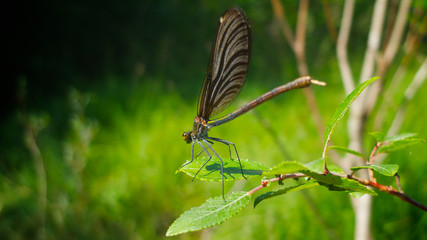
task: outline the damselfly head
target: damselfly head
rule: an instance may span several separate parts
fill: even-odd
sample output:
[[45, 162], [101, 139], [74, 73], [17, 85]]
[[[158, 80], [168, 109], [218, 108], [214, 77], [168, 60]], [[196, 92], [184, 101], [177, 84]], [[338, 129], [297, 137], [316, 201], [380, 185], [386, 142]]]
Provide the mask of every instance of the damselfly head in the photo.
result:
[[187, 142], [187, 143], [191, 143], [192, 141], [191, 135], [191, 131], [187, 132], [184, 132], [182, 135], [183, 140]]

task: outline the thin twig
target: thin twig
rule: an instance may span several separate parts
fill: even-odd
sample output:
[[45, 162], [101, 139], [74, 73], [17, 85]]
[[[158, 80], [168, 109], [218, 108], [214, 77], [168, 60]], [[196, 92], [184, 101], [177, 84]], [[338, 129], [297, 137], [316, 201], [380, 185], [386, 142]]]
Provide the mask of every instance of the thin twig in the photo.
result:
[[[357, 177], [353, 175], [344, 175], [333, 173], [327, 173], [341, 178], [345, 178], [357, 181], [358, 182], [363, 185], [372, 187], [389, 194], [398, 197], [404, 201], [409, 203], [427, 212], [427, 206], [424, 205], [404, 194], [402, 190], [397, 190], [390, 186], [386, 186], [374, 181], [372, 181]], [[266, 180], [262, 180], [260, 185], [249, 191], [247, 194], [250, 195], [271, 185], [268, 183], [278, 182], [282, 181], [286, 179], [292, 179], [304, 177], [307, 177], [307, 175], [300, 173], [293, 173], [291, 174], [281, 174], [280, 176], [270, 179]]]
[[403, 191], [401, 187], [400, 181], [400, 177], [397, 172], [395, 175], [396, 184], [398, 188], [399, 192], [403, 193]]
[[[359, 178], [355, 176], [349, 175], [347, 175], [347, 178], [355, 180], [360, 183], [366, 186], [370, 186], [375, 188], [381, 191], [383, 191], [391, 195], [396, 196], [403, 200], [404, 201], [409, 203], [425, 211], [427, 211], [427, 206], [424, 205], [411, 198], [402, 192], [396, 190], [390, 186], [386, 186], [375, 182]], [[343, 176], [337, 175], [341, 177]]]
[[287, 40], [287, 41], [291, 46], [292, 49], [294, 49], [294, 37], [289, 23], [287, 20], [284, 9], [280, 0], [271, 0], [271, 1], [273, 8], [274, 13], [281, 28], [283, 34]]
[[375, 154], [379, 147], [381, 146], [380, 143], [376, 143], [371, 153], [369, 158], [369, 162], [366, 163], [369, 164], [373, 164], [378, 155]]
[[326, 25], [328, 29], [328, 31], [334, 43], [338, 42], [337, 41], [337, 32], [336, 27], [334, 23], [334, 20], [332, 16], [333, 15], [331, 9], [330, 5], [328, 0], [322, 0], [322, 7], [326, 22]]
[[302, 76], [309, 75], [309, 73], [305, 57], [306, 24], [307, 20], [308, 10], [309, 3], [308, 0], [301, 0], [300, 3], [298, 11], [297, 23], [296, 28], [296, 36], [294, 44], [294, 51], [297, 59], [298, 65], [299, 74]]
[[298, 178], [302, 177], [306, 177], [306, 175], [301, 173], [293, 173], [291, 174], [281, 174], [280, 176], [267, 180], [262, 180], [260, 185], [253, 189], [248, 192], [247, 194], [250, 195], [270, 185], [267, 183], [271, 183], [286, 180], [284, 179]]

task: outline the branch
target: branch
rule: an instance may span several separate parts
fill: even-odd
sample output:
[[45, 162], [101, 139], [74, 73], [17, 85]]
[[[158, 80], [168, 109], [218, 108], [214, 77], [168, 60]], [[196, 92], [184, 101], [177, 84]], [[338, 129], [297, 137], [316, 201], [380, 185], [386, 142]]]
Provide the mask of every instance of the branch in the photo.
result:
[[[386, 186], [378, 183], [377, 182], [364, 179], [351, 175], [345, 175], [337, 174], [329, 172], [329, 174], [343, 178], [354, 180], [363, 185], [372, 187], [389, 194], [398, 197], [404, 201], [409, 203], [412, 205], [425, 211], [427, 211], [427, 206], [426, 206], [411, 198], [407, 195], [402, 192], [397, 190], [390, 186]], [[290, 174], [281, 174], [280, 176], [270, 179], [266, 180], [262, 180], [260, 185], [249, 191], [247, 194], [250, 195], [271, 185], [268, 183], [279, 182], [288, 179], [292, 179], [304, 177], [307, 177], [307, 175], [300, 173], [294, 173]]]
[[270, 179], [266, 180], [262, 180], [260, 185], [253, 189], [248, 192], [247, 194], [250, 195], [270, 185], [268, 184], [270, 183], [282, 181], [286, 179], [298, 178], [302, 177], [306, 177], [306, 175], [301, 173], [294, 173], [292, 174], [281, 174], [280, 176]]
[[280, 0], [271, 0], [271, 1], [276, 18], [281, 28], [283, 34], [293, 50], [294, 52], [294, 38], [289, 22], [288, 22], [285, 14], [284, 9]]
[[396, 114], [391, 126], [388, 131], [387, 136], [391, 136], [397, 134], [402, 124], [404, 117], [406, 114], [407, 107], [407, 103], [411, 101], [422, 84], [426, 81], [427, 77], [427, 57], [426, 57], [423, 63], [415, 75], [412, 82], [410, 84], [406, 90], [404, 96], [403, 102], [399, 108], [399, 109]]
[[351, 27], [355, 0], [347, 0], [345, 3], [344, 10], [342, 16], [342, 20], [337, 42], [337, 50], [336, 48], [337, 53], [338, 61], [344, 87], [347, 95], [355, 88], [354, 82], [350, 66], [348, 61], [347, 50], [347, 45]]
[[378, 183], [374, 181], [371, 181], [359, 178], [355, 176], [348, 175], [347, 178], [355, 180], [360, 183], [366, 186], [370, 186], [377, 189], [381, 191], [383, 191], [391, 195], [396, 196], [403, 200], [404, 201], [409, 203], [425, 211], [427, 211], [427, 206], [424, 205], [411, 198], [402, 192], [400, 192], [396, 190], [390, 186], [386, 186]]
[[398, 49], [401, 45], [401, 41], [405, 27], [407, 24], [407, 17], [409, 13], [410, 8], [411, 0], [402, 0], [400, 6], [394, 27], [391, 34], [390, 40], [384, 52], [384, 57], [383, 55], [381, 64], [379, 64], [379, 75], [383, 77], [388, 67], [395, 57]]
[[338, 36], [336, 29], [332, 15], [333, 15], [331, 9], [330, 5], [328, 0], [322, 0], [322, 7], [326, 22], [326, 25], [328, 29], [328, 31], [334, 43], [336, 43], [337, 39], [337, 34]]
[[[367, 46], [365, 53], [362, 70], [360, 76], [360, 81], [361, 83], [367, 80], [373, 76], [375, 61], [380, 45], [383, 25], [385, 17], [385, 13], [387, 8], [387, 0], [377, 0], [374, 7], [369, 34]], [[347, 127], [349, 138], [349, 148], [357, 151], [363, 153], [363, 134], [366, 121], [366, 117], [364, 119], [366, 91], [363, 91], [360, 95], [354, 102], [349, 115]], [[370, 228], [371, 204], [372, 196], [368, 196], [358, 199], [352, 198], [352, 204], [355, 214], [355, 239], [369, 239], [371, 232]], [[348, 154], [346, 156], [340, 164], [341, 168], [348, 169], [357, 162], [357, 158]], [[364, 177], [368, 178], [368, 171], [363, 171], [359, 173]]]
[[294, 51], [298, 62], [298, 66], [299, 74], [302, 76], [309, 75], [309, 73], [305, 57], [305, 41], [306, 25], [308, 12], [308, 8], [309, 4], [308, 0], [301, 0], [300, 3], [298, 13], [297, 23], [296, 30], [296, 36], [294, 46]]
[[[377, 0], [375, 4], [370, 31], [369, 33], [368, 44], [365, 54], [360, 81], [363, 82], [370, 78], [373, 74], [375, 60], [380, 44], [383, 23], [387, 6], [387, 0]], [[363, 114], [365, 109], [364, 100], [366, 95], [366, 91], [363, 91], [355, 101], [352, 108], [350, 110], [350, 115], [348, 121], [348, 126], [347, 126], [350, 139], [349, 148], [363, 153], [363, 147], [362, 138], [365, 122]], [[352, 165], [354, 161], [352, 156], [348, 156], [342, 161], [348, 165]], [[349, 166], [345, 166], [345, 168], [349, 168]]]
[[360, 78], [360, 82], [366, 81], [368, 79], [372, 77], [375, 64], [375, 59], [377, 55], [380, 46], [383, 27], [385, 17], [385, 13], [387, 8], [387, 0], [378, 0], [375, 2], [374, 11], [372, 17], [370, 32], [369, 31], [368, 45], [365, 53], [365, 57], [363, 63], [362, 72]]
[[405, 27], [407, 22], [407, 18], [410, 8], [411, 0], [402, 0], [399, 8], [397, 17], [391, 35], [390, 40], [386, 48], [383, 56], [379, 59], [378, 68], [378, 76], [381, 76], [380, 80], [375, 83], [374, 84], [368, 94], [366, 100], [366, 113], [369, 114], [372, 110], [376, 104], [378, 97], [383, 85], [384, 79], [385, 74], [390, 64], [394, 59], [398, 49], [401, 45], [401, 41]]

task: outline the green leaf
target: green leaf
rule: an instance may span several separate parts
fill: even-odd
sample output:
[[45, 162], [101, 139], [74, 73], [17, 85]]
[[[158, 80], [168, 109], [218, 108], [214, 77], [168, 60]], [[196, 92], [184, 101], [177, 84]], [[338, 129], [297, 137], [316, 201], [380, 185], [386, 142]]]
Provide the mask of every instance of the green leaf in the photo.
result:
[[355, 88], [340, 104], [332, 115], [326, 126], [326, 128], [324, 134], [324, 145], [323, 156], [326, 156], [327, 147], [329, 142], [331, 138], [331, 136], [336, 126], [348, 110], [350, 106], [363, 90], [370, 84], [376, 80], [380, 78], [378, 77], [374, 77], [362, 83]]
[[296, 173], [306, 169], [308, 168], [303, 165], [304, 164], [294, 161], [286, 161], [279, 164], [279, 165], [274, 167], [270, 170], [263, 173], [263, 176], [270, 176], [274, 175], [283, 174]]
[[308, 172], [302, 172], [307, 175], [311, 177], [316, 180], [319, 184], [320, 185], [327, 187], [329, 190], [333, 191], [337, 191], [358, 192], [365, 193], [373, 195], [377, 195], [374, 191], [370, 189], [365, 187], [365, 186], [354, 180], [346, 178], [342, 178], [338, 176], [330, 174], [319, 174], [307, 171]]
[[389, 141], [382, 142], [387, 145], [382, 145], [378, 150], [379, 152], [384, 153], [400, 150], [408, 147], [418, 143], [425, 142], [425, 140], [424, 139], [416, 138], [403, 138], [405, 139], [395, 140], [388, 142]]
[[287, 187], [283, 189], [276, 190], [268, 192], [258, 196], [255, 200], [254, 203], [254, 208], [262, 201], [270, 198], [282, 195], [288, 193], [293, 192], [304, 189], [320, 185], [315, 181], [311, 181], [295, 186]]
[[[335, 191], [341, 191], [356, 192], [367, 193], [372, 195], [376, 195], [375, 192], [367, 188], [363, 185], [354, 180], [344, 177], [342, 178], [338, 176], [331, 174], [323, 174], [323, 159], [320, 159], [304, 164], [297, 162], [284, 162], [268, 171], [262, 175], [272, 175], [294, 173], [298, 172], [307, 175], [315, 180], [321, 185], [326, 187], [330, 190]], [[332, 167], [328, 167], [329, 171], [335, 174], [343, 174], [341, 169], [333, 165], [330, 166]]]
[[371, 169], [383, 175], [388, 176], [394, 176], [397, 172], [399, 168], [399, 165], [393, 164], [373, 164], [369, 165], [356, 167], [352, 167], [351, 170], [356, 171], [360, 169]]
[[334, 145], [336, 146], [330, 146], [329, 149], [333, 149], [345, 152], [362, 158], [362, 159], [366, 159], [365, 158], [362, 153], [356, 151], [342, 146], [338, 146]]
[[351, 197], [355, 198], [359, 198], [363, 196], [364, 194], [365, 193], [357, 192], [351, 192], [349, 193]]
[[[315, 173], [323, 174], [324, 168], [323, 164], [325, 160], [321, 158], [310, 162], [305, 163], [304, 166], [309, 170]], [[344, 174], [344, 172], [337, 166], [333, 164], [329, 164], [328, 166], [328, 170], [333, 173], [338, 174]]]
[[201, 230], [202, 229], [208, 228], [221, 223], [240, 212], [249, 202], [252, 197], [245, 192], [233, 192], [231, 195], [225, 195], [226, 201], [220, 196], [209, 199], [199, 207], [195, 207], [185, 212], [177, 219], [173, 223], [166, 232], [166, 236], [172, 236], [188, 232]]
[[413, 138], [418, 134], [414, 133], [401, 133], [403, 134], [399, 134], [395, 136], [388, 137], [383, 141], [393, 142], [393, 141], [409, 139]]
[[[213, 157], [204, 167], [203, 166], [209, 158], [200, 158], [194, 159], [192, 163], [185, 166], [178, 170], [183, 172], [190, 176], [190, 177], [194, 177], [197, 172], [203, 167], [200, 171], [195, 178], [206, 181], [222, 181], [221, 170], [221, 162], [217, 157]], [[234, 160], [229, 158], [222, 158], [223, 162], [224, 180], [236, 180], [243, 179], [239, 163], [237, 159]], [[269, 168], [259, 163], [250, 161], [246, 159], [244, 160], [240, 159], [243, 168], [243, 172], [246, 177], [258, 176], [262, 175], [263, 171], [269, 170]]]
[[[284, 162], [268, 171], [262, 174], [265, 175], [272, 175], [294, 173], [298, 172], [306, 175], [312, 178], [318, 182], [318, 184], [326, 187], [330, 190], [335, 191], [360, 192], [364, 194], [367, 193], [372, 195], [376, 195], [375, 192], [354, 180], [346, 178], [347, 177], [342, 178], [338, 176], [331, 174], [323, 174], [323, 159], [319, 159], [308, 163], [302, 164], [298, 162]], [[336, 166], [332, 165], [328, 167], [329, 171], [335, 174], [343, 174], [343, 171]], [[286, 193], [286, 188], [282, 194]], [[276, 194], [280, 195], [281, 191]], [[264, 199], [258, 200], [260, 201]]]
[[[302, 164], [302, 163], [294, 161], [285, 161], [274, 167], [269, 171], [267, 171], [263, 172], [263, 176], [273, 176], [281, 174], [285, 174], [296, 173], [304, 171], [310, 171], [316, 173], [322, 174], [323, 172], [323, 159], [319, 159], [306, 163]], [[328, 167], [329, 171], [334, 173], [341, 174], [344, 172], [337, 166], [335, 165], [328, 165]]]
[[384, 134], [380, 132], [373, 132], [369, 133], [375, 140], [377, 142], [382, 142], [384, 139]]

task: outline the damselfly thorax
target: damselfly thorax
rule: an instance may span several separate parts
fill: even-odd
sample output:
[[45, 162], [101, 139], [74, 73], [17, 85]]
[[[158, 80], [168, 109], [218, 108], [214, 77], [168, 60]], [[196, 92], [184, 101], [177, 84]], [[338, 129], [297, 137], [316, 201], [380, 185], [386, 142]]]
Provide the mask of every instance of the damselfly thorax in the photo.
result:
[[210, 128], [211, 127], [207, 125], [207, 121], [204, 119], [200, 117], [196, 116], [194, 120], [193, 129], [192, 131], [184, 132], [182, 136], [182, 137], [187, 143], [191, 143], [193, 141], [202, 139], [206, 139], [208, 136], [208, 134], [207, 133]]

